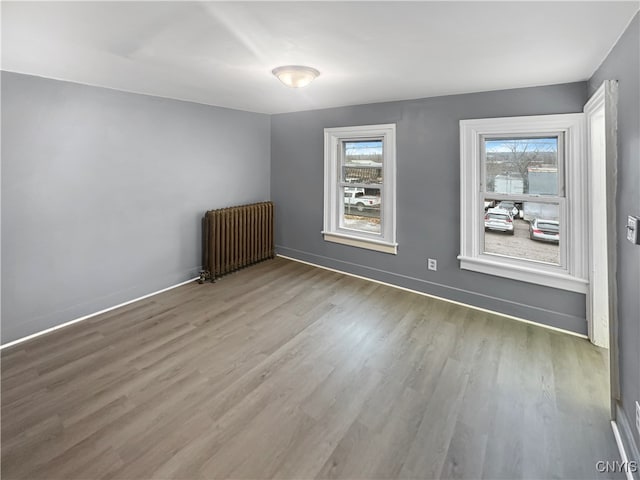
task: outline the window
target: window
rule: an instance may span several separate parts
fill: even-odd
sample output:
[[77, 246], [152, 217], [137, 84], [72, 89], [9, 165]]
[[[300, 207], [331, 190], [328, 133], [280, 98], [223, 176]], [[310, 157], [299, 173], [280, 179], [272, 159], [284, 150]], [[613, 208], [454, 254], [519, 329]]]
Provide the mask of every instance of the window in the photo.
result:
[[334, 128], [325, 128], [324, 229], [322, 233], [326, 241], [334, 242], [393, 254], [397, 253], [395, 218], [395, 124]]
[[584, 152], [584, 123], [583, 114], [557, 115], [471, 120], [461, 120], [461, 253], [459, 257], [461, 268], [584, 293], [587, 287], [586, 188], [586, 174]]

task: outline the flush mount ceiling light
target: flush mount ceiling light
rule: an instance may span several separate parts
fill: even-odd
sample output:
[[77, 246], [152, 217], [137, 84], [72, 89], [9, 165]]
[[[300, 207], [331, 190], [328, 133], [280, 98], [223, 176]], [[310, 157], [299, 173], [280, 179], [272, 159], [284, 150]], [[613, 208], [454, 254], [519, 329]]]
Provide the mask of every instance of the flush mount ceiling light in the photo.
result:
[[271, 71], [283, 84], [284, 84], [290, 87], [295, 88], [305, 87], [313, 81], [320, 73], [319, 71], [311, 67], [296, 65], [279, 66]]

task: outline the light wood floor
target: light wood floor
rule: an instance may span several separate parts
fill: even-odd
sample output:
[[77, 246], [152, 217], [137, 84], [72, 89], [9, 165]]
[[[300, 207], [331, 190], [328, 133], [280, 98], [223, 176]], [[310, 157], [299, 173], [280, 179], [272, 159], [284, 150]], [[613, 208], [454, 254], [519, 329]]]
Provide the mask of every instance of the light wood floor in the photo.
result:
[[89, 479], [306, 478], [598, 478], [595, 461], [619, 459], [608, 419], [606, 370], [602, 352], [581, 339], [279, 258], [225, 277], [214, 284], [189, 284], [2, 351], [2, 479]]

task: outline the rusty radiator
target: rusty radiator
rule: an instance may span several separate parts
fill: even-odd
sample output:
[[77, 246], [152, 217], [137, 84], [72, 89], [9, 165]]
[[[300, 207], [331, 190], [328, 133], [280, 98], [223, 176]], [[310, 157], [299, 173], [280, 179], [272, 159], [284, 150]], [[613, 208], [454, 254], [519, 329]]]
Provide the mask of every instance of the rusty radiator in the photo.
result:
[[207, 211], [203, 219], [203, 270], [201, 274], [200, 283], [208, 279], [212, 280], [239, 269], [267, 259], [273, 258], [275, 254], [274, 245], [274, 206], [272, 202], [262, 202], [251, 204]]

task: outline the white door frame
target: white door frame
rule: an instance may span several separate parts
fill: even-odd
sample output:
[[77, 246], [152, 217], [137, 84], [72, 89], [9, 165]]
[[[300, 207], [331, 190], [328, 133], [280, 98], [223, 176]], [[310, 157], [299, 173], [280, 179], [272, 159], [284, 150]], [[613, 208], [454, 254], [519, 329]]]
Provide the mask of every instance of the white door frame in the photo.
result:
[[617, 151], [617, 110], [618, 88], [617, 81], [606, 80], [591, 97], [584, 108], [586, 120], [587, 142], [587, 156], [589, 187], [588, 213], [589, 217], [589, 289], [587, 297], [587, 314], [589, 339], [596, 345], [609, 349], [611, 389], [612, 399], [619, 398], [618, 376], [616, 274], [616, 205]]

